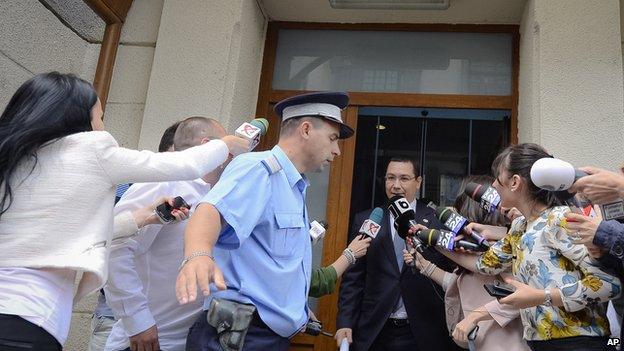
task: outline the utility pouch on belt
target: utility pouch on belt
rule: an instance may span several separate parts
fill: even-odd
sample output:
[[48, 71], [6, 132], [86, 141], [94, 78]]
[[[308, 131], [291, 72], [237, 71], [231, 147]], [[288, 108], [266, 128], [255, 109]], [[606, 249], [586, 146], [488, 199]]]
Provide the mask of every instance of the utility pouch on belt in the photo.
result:
[[220, 344], [224, 351], [242, 351], [244, 340], [254, 313], [256, 309], [253, 305], [244, 304], [220, 298], [212, 298], [207, 314], [207, 322], [216, 329], [219, 339]]

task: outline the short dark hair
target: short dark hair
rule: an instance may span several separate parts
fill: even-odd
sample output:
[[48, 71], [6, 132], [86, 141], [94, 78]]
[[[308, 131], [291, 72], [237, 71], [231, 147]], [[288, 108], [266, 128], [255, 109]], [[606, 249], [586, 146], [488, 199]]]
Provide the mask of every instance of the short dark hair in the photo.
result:
[[173, 146], [175, 133], [181, 121], [178, 121], [173, 124], [166, 129], [163, 134], [160, 140], [160, 142], [158, 148], [158, 152], [163, 152], [167, 151]]
[[388, 162], [388, 164], [386, 167], [386, 171], [388, 166], [391, 162], [398, 162], [411, 163], [413, 168], [415, 178], [420, 176], [420, 163], [414, 158], [410, 156], [406, 155], [394, 155], [396, 156], [392, 156]]
[[221, 129], [222, 127], [219, 122], [211, 118], [200, 116], [193, 116], [184, 119], [179, 124], [174, 136], [174, 140], [173, 142], [175, 151], [180, 151], [199, 145], [201, 138], [207, 138], [211, 139], [221, 138], [221, 136], [216, 136], [214, 131], [218, 128]]
[[298, 128], [300, 124], [306, 121], [310, 122], [315, 128], [320, 128], [322, 124], [323, 119], [319, 117], [313, 116], [302, 116], [290, 118], [282, 122], [280, 128], [280, 137], [284, 136], [288, 136], [292, 134]]

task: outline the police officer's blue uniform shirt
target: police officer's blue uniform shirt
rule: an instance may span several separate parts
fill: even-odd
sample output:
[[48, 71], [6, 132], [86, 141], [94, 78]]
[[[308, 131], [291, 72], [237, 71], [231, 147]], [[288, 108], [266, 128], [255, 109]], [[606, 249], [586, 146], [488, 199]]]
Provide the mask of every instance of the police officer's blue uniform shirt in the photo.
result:
[[[255, 305], [262, 320], [275, 332], [284, 337], [290, 337], [307, 322], [307, 299], [311, 270], [311, 244], [305, 198], [308, 181], [298, 171], [279, 146], [275, 146], [271, 151], [248, 153], [236, 157], [228, 166], [217, 183], [202, 201], [213, 204], [226, 222], [220, 234], [214, 254], [216, 262], [222, 271], [227, 285], [227, 290], [217, 292], [213, 284], [211, 295], [205, 299], [204, 309], [208, 309], [212, 297], [219, 297]], [[272, 155], [278, 164], [271, 164], [266, 162]]]

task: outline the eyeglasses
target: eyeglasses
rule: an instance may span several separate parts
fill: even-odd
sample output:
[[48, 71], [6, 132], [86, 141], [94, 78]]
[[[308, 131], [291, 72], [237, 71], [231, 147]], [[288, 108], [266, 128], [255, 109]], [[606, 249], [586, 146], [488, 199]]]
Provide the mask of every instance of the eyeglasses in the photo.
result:
[[409, 183], [408, 182], [410, 181], [416, 178], [417, 177], [402, 176], [398, 177], [393, 175], [388, 175], [390, 176], [385, 176], [384, 178], [387, 183], [395, 183], [398, 179], [401, 184]]

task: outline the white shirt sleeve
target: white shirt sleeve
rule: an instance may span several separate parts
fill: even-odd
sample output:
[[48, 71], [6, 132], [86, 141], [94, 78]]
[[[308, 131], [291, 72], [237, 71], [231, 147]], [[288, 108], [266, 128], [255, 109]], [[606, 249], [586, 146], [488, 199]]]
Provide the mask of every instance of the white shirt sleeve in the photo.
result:
[[[136, 269], [135, 257], [147, 251], [162, 228], [160, 224], [141, 227], [133, 238], [115, 241], [111, 248], [109, 263], [109, 277], [105, 289], [106, 298], [117, 319], [120, 319], [128, 335], [133, 336], [157, 324], [148, 306], [148, 299], [144, 292], [143, 284]], [[124, 195], [114, 209], [116, 217], [133, 210], [150, 205], [160, 197], [168, 195], [168, 183], [146, 183], [142, 184], [134, 184]]]
[[134, 234], [138, 231], [138, 227], [134, 217], [131, 211], [125, 211], [117, 213], [114, 217], [113, 232], [113, 241], [126, 239]]
[[194, 180], [210, 172], [226, 161], [229, 154], [228, 146], [221, 140], [216, 140], [178, 152], [168, 152], [156, 153], [148, 150], [140, 151], [120, 147], [112, 136], [104, 131], [94, 136], [96, 156], [100, 165], [113, 184], [172, 181], [177, 180]]

